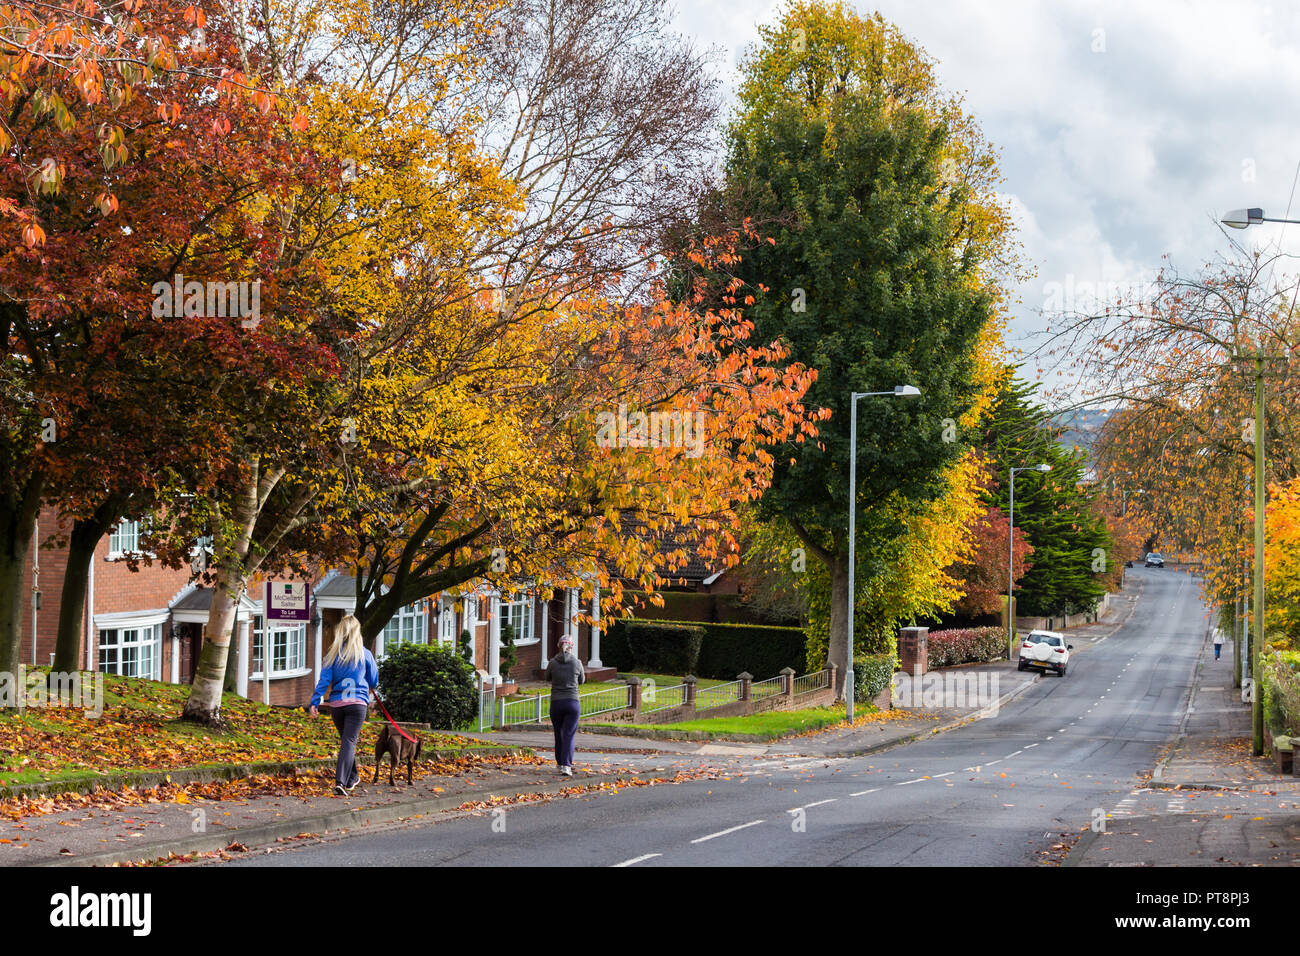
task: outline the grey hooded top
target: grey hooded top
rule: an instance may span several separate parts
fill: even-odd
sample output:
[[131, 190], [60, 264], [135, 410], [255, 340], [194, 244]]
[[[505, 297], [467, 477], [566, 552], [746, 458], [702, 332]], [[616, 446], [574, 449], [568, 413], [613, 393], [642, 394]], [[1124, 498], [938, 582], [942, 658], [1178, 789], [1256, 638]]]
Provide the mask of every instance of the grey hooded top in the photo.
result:
[[563, 652], [549, 661], [548, 672], [552, 685], [551, 700], [578, 700], [578, 686], [585, 681], [586, 677], [582, 663], [573, 653]]

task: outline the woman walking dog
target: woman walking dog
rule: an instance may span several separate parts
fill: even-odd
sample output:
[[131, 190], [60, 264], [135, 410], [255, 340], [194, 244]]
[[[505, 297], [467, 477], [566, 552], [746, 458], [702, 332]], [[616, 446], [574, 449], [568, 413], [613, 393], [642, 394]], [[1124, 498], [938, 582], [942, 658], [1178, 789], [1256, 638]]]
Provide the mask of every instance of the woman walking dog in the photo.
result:
[[553, 725], [555, 744], [555, 757], [561, 774], [571, 777], [574, 755], [574, 740], [579, 718], [579, 701], [578, 686], [585, 681], [585, 671], [580, 661], [573, 652], [574, 642], [567, 637], [559, 641], [560, 653], [548, 663], [548, 671], [552, 686], [550, 709], [550, 718]]
[[311, 700], [310, 709], [312, 716], [318, 716], [318, 706], [328, 688], [330, 693], [331, 716], [340, 736], [340, 747], [336, 770], [336, 793], [346, 796], [359, 784], [360, 776], [355, 757], [358, 739], [369, 709], [370, 691], [377, 686], [377, 664], [371, 652], [364, 647], [359, 622], [353, 615], [342, 617], [335, 630], [332, 644], [322, 663], [322, 673]]

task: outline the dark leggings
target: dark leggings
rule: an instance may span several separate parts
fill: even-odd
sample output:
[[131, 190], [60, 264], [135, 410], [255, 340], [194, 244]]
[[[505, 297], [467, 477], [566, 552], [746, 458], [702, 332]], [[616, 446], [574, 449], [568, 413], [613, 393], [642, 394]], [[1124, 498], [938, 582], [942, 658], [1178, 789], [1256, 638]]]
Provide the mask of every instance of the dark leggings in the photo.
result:
[[336, 770], [336, 784], [349, 788], [360, 777], [355, 758], [358, 739], [369, 709], [366, 704], [334, 705], [331, 710], [331, 717], [340, 735], [340, 747]]
[[574, 740], [579, 718], [579, 704], [577, 700], [551, 700], [550, 715], [554, 730], [556, 763], [560, 766], [572, 766], [574, 758]]

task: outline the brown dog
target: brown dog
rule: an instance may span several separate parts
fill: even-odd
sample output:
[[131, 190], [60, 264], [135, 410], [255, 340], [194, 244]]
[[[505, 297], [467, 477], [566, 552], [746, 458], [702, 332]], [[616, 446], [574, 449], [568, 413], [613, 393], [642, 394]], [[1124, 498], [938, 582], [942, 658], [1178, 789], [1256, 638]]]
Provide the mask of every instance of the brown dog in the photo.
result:
[[394, 785], [394, 771], [400, 760], [406, 763], [408, 785], [413, 784], [413, 764], [420, 759], [423, 740], [416, 734], [414, 741], [408, 739], [387, 723], [383, 723], [375, 747], [376, 770], [373, 783], [378, 783], [383, 755], [387, 753], [390, 757], [389, 778], [390, 786]]

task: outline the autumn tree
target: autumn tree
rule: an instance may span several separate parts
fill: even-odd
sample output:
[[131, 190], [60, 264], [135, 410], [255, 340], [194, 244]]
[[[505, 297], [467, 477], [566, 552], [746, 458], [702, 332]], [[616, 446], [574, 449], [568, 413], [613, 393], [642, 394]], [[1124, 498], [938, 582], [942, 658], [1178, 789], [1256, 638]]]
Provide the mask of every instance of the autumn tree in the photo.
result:
[[[146, 11], [116, 4], [105, 13], [101, 34], [123, 41], [111, 53], [100, 43], [60, 29], [43, 56], [18, 53], [3, 93], [10, 103], [2, 131], [10, 146], [4, 157], [0, 225], [8, 234], [0, 267], [7, 344], [4, 465], [0, 473], [0, 514], [4, 523], [2, 656], [11, 662], [17, 646], [17, 593], [38, 507], [49, 499], [72, 524], [72, 555], [60, 618], [60, 662], [71, 670], [90, 553], [103, 529], [148, 500], [169, 481], [187, 443], [203, 444], [214, 435], [193, 413], [211, 382], [198, 387], [183, 374], [175, 381], [179, 345], [208, 339], [230, 343], [238, 319], [206, 320], [156, 315], [153, 285], [185, 267], [192, 274], [249, 277], [258, 238], [244, 223], [240, 207], [260, 189], [270, 189], [285, 165], [284, 138], [290, 119], [253, 102], [257, 93], [237, 69], [222, 65], [219, 54], [231, 37], [231, 23], [192, 7], [152, 4]], [[199, 247], [191, 238], [199, 228], [223, 240]], [[195, 42], [195, 30], [206, 30], [212, 47]], [[173, 378], [176, 388], [159, 386], [159, 374]]]
[[[866, 399], [858, 406], [858, 573], [864, 634], [887, 650], [893, 624], [917, 605], [894, 603], [909, 590], [885, 585], [899, 561], [925, 553], [914, 536], [940, 500], [952, 507], [970, 499], [967, 437], [995, 385], [1003, 283], [1016, 268], [1009, 221], [995, 194], [997, 175], [993, 152], [960, 104], [938, 86], [930, 59], [883, 18], [861, 19], [839, 3], [794, 3], [772, 27], [761, 28], [761, 43], [743, 64], [738, 108], [727, 134], [727, 204], [740, 206], [769, 228], [773, 244], [746, 250], [738, 275], [759, 292], [751, 312], [758, 340], [780, 339], [792, 358], [819, 371], [806, 401], [831, 414], [816, 443], [782, 450], [777, 456], [773, 486], [762, 499], [762, 514], [785, 522], [826, 574], [825, 610], [830, 659], [844, 675], [847, 654], [848, 558], [847, 520], [850, 394], [915, 384], [922, 392], [918, 400]], [[946, 565], [962, 556], [962, 528], [951, 529]], [[947, 585], [941, 567], [927, 579], [941, 602]]]
[[1005, 598], [1009, 575], [1012, 583], [1020, 581], [1032, 564], [1033, 549], [1022, 526], [1011, 530], [1009, 516], [996, 506], [986, 506], [969, 530], [973, 540], [973, 552], [969, 560], [960, 563], [952, 570], [964, 593], [955, 606], [958, 612], [972, 618], [1002, 613], [1006, 604]]

